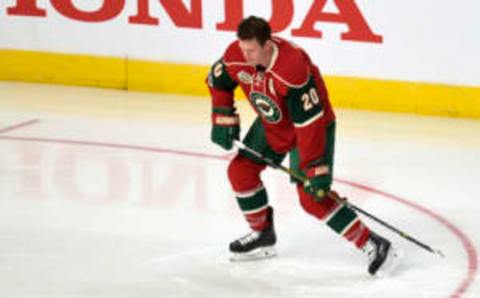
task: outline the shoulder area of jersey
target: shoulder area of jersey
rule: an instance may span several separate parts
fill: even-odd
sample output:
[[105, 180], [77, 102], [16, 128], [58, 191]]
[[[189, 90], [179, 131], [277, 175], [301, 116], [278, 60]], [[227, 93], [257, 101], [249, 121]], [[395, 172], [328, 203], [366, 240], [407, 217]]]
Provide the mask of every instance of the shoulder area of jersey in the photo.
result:
[[300, 87], [308, 82], [310, 75], [310, 63], [307, 54], [299, 47], [288, 41], [275, 36], [273, 39], [274, 45], [274, 52], [270, 66], [267, 70], [271, 72], [274, 77], [289, 87]]

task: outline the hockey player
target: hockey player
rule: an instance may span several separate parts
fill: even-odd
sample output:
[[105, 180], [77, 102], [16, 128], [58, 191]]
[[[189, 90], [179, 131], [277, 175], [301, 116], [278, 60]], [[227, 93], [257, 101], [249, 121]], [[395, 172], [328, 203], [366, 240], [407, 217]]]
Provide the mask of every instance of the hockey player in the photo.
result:
[[[306, 184], [296, 181], [298, 195], [302, 206], [306, 212], [325, 222], [333, 231], [352, 243], [359, 249], [365, 251], [369, 259], [368, 272], [373, 275], [385, 264], [392, 252], [390, 241], [371, 231], [362, 221], [355, 212], [326, 195], [330, 190], [332, 181], [335, 134], [335, 116], [330, 103], [326, 87], [318, 68], [314, 65], [304, 50], [281, 38], [271, 36], [271, 28], [264, 19], [252, 16], [245, 19], [239, 24], [237, 34], [238, 39], [229, 45], [222, 58], [213, 64], [207, 80], [212, 100], [212, 125], [211, 137], [212, 141], [227, 150], [232, 148], [234, 140], [239, 139], [240, 129], [239, 117], [234, 106], [234, 89], [240, 87], [247, 96], [250, 104], [258, 116], [250, 128], [243, 141], [246, 145], [277, 163], [281, 163], [287, 153], [290, 153], [290, 165], [308, 178]], [[247, 151], [241, 150], [228, 166], [228, 176], [239, 206], [251, 228], [252, 232], [230, 244], [230, 250], [234, 255], [234, 260], [267, 257], [275, 255], [273, 247], [276, 242], [276, 237], [273, 221], [273, 208], [269, 206], [267, 192], [260, 178], [260, 174], [266, 167], [265, 163]]]

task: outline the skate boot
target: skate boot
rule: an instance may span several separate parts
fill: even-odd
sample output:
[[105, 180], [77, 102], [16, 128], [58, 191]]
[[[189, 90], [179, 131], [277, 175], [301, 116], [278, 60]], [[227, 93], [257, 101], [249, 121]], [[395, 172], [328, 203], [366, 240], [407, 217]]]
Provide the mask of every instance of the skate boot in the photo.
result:
[[274, 245], [276, 242], [276, 236], [273, 223], [273, 209], [268, 206], [267, 220], [269, 221], [270, 225], [262, 231], [253, 231], [246, 235], [230, 243], [229, 249], [232, 254], [230, 261], [243, 261], [254, 260], [272, 257], [276, 255]]
[[394, 268], [398, 264], [400, 253], [394, 249], [390, 241], [372, 232], [370, 232], [369, 238], [363, 250], [368, 256], [368, 271], [370, 275], [385, 276], [392, 272]]

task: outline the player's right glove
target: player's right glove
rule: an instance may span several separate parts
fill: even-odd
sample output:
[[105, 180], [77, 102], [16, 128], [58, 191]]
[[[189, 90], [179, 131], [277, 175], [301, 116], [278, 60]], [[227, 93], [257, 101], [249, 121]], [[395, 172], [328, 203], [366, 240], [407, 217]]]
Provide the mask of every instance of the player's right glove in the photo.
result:
[[219, 145], [226, 150], [230, 150], [233, 146], [233, 141], [239, 139], [240, 132], [239, 117], [235, 112], [235, 108], [215, 108], [214, 106], [212, 114], [212, 121], [211, 140], [215, 143]]

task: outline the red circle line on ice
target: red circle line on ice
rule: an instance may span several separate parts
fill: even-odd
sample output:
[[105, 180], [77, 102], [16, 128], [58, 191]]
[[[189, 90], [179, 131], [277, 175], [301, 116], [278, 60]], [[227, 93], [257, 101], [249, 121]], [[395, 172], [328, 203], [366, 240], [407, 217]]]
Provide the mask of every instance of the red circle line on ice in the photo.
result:
[[[468, 263], [467, 274], [459, 283], [455, 290], [447, 297], [452, 298], [460, 298], [465, 294], [473, 282], [475, 278], [478, 269], [477, 252], [472, 242], [464, 232], [444, 217], [427, 208], [403, 198], [365, 185], [343, 179], [335, 178], [336, 182], [369, 192], [405, 205], [417, 211], [426, 215], [446, 227], [461, 243], [467, 255]], [[177, 150], [146, 146], [87, 141], [46, 138], [6, 136], [1, 135], [0, 140], [27, 142], [60, 144], [78, 146], [104, 147], [106, 148], [142, 151], [157, 153], [169, 154], [200, 158], [220, 160], [227, 160], [231, 158], [232, 154], [221, 155], [216, 155]]]

